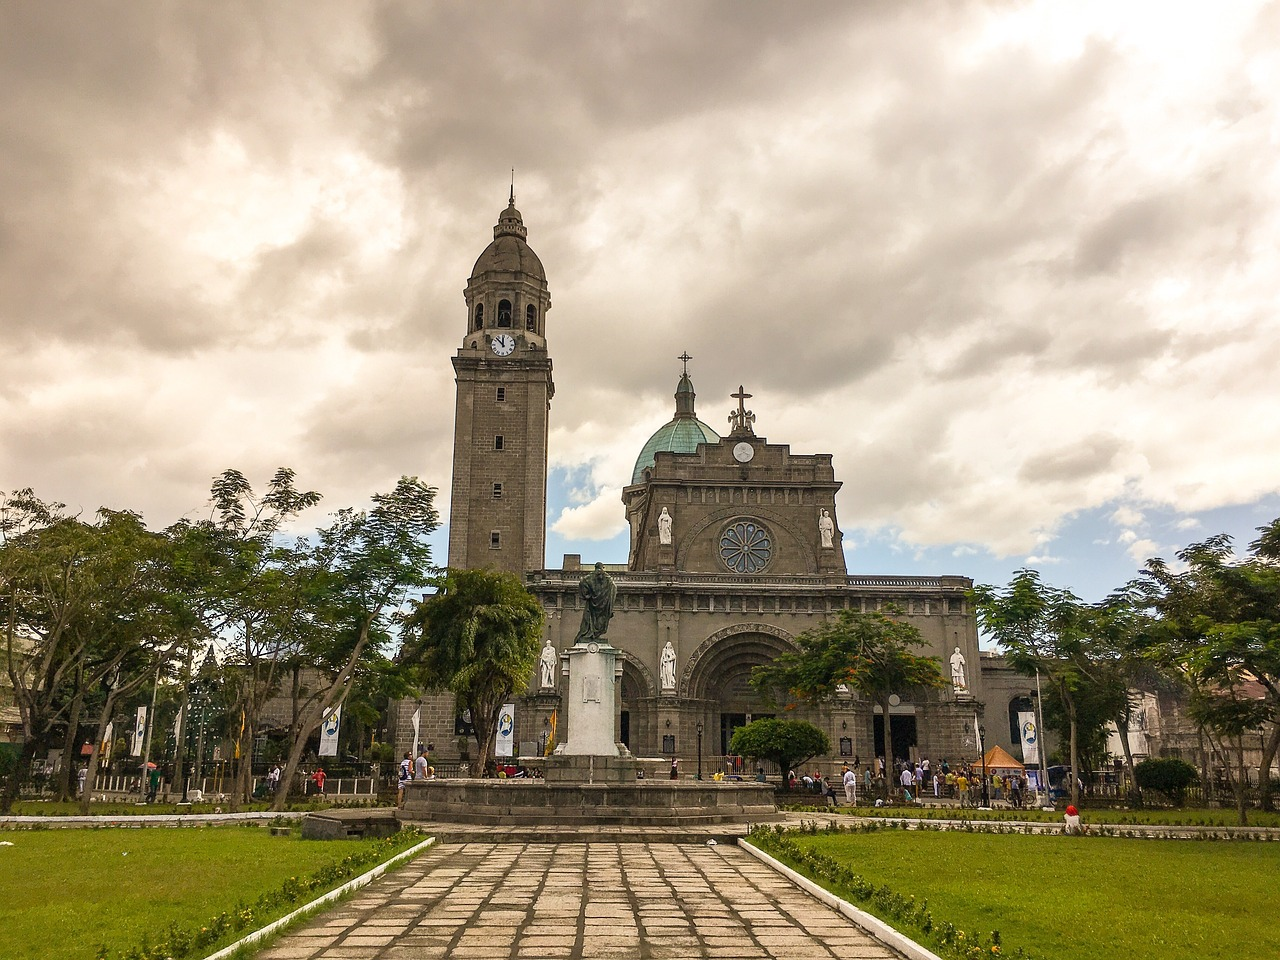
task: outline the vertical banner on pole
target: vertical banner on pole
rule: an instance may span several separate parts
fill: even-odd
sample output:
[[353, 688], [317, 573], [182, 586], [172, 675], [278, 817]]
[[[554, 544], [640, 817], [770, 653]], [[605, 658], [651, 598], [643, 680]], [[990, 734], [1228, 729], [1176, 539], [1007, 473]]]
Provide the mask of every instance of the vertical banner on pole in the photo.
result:
[[142, 754], [145, 737], [147, 720], [147, 706], [139, 706], [137, 710], [136, 718], [131, 747], [131, 756], [141, 756]]
[[103, 733], [103, 738], [99, 748], [99, 759], [100, 767], [103, 769], [110, 765], [113, 747], [114, 733], [114, 722], [108, 722]]
[[1019, 727], [1024, 764], [1039, 764], [1039, 734], [1033, 711], [1026, 712], [1019, 712], [1017, 716]]
[[411, 746], [412, 755], [416, 757], [420, 750], [420, 733], [421, 707], [419, 706], [415, 711], [411, 719], [413, 734], [413, 742]]
[[321, 730], [318, 756], [325, 756], [336, 757], [338, 753], [338, 743], [341, 714], [341, 705], [324, 709]]
[[499, 714], [494, 756], [509, 758], [514, 756], [514, 703], [503, 704]]

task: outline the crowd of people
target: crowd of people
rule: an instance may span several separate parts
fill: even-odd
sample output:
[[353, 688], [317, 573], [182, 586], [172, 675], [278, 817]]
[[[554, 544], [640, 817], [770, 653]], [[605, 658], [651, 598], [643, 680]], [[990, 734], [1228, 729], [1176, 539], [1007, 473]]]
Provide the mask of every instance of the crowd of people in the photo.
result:
[[[847, 804], [854, 804], [859, 791], [864, 797], [896, 795], [906, 802], [916, 802], [928, 798], [956, 801], [963, 807], [981, 805], [984, 801], [983, 772], [980, 764], [961, 763], [953, 764], [946, 758], [936, 763], [927, 757], [912, 761], [897, 759], [889, 772], [881, 756], [872, 764], [862, 764], [856, 757], [851, 764], [844, 764], [838, 776], [825, 776], [818, 771], [807, 774], [791, 770], [788, 774], [788, 787], [793, 790], [809, 790], [839, 802], [841, 795]], [[1022, 772], [989, 769], [986, 773], [986, 800], [1019, 808], [1034, 803], [1035, 793]]]

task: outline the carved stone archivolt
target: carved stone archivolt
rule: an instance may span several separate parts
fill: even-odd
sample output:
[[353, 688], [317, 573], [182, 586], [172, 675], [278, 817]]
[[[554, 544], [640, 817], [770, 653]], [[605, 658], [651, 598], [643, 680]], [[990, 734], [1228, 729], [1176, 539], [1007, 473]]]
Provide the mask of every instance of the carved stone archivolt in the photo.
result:
[[734, 646], [734, 638], [764, 635], [775, 640], [776, 652], [785, 652], [795, 648], [794, 636], [773, 624], [761, 622], [738, 623], [722, 629], [709, 636], [694, 652], [687, 661], [680, 677], [679, 686], [679, 695], [684, 698], [690, 697], [693, 679], [701, 661], [718, 649]]

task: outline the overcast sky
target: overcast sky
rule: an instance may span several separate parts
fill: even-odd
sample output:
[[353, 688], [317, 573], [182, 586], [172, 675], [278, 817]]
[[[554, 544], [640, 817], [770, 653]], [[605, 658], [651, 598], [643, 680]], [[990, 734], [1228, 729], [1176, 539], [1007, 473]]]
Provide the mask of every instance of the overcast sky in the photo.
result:
[[1243, 539], [1280, 513], [1280, 339], [1275, 312], [1280, 299], [1280, 6], [1274, 3], [522, 3], [122, 2], [0, 6], [0, 490], [26, 487], [80, 509], [132, 507], [154, 526], [205, 513], [210, 478], [233, 466], [260, 482], [284, 464], [336, 510], [414, 473], [439, 486], [447, 510], [454, 387], [449, 359], [466, 329], [462, 287], [503, 206], [514, 166], [518, 204], [553, 291], [546, 329], [555, 366], [549, 554], [625, 561], [621, 491], [644, 439], [671, 416], [680, 352], [689, 351], [701, 418], [721, 430], [739, 382], [752, 393], [758, 433], [801, 452], [832, 452], [842, 488], [837, 510], [851, 572], [960, 573], [991, 581], [1026, 563], [1093, 598], [1132, 575], [1144, 559], [1226, 528]]

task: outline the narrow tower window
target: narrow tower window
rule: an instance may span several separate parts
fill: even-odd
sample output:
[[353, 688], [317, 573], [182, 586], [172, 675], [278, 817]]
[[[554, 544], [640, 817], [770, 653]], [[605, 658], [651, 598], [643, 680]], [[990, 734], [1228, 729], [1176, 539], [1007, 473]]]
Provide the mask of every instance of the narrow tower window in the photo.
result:
[[526, 329], [530, 331], [536, 331], [536, 326], [537, 312], [535, 306], [531, 304], [526, 307]]
[[496, 402], [505, 402], [506, 400], [505, 387], [500, 386], [496, 388]]
[[495, 451], [500, 451], [504, 449], [504, 435], [495, 435], [493, 447]]
[[501, 535], [499, 531], [491, 531], [490, 538], [490, 549], [499, 549], [501, 546]]
[[483, 325], [484, 308], [482, 304], [476, 304], [474, 312], [474, 330], [480, 330]]
[[503, 484], [500, 482], [496, 482], [492, 484], [492, 499], [497, 500], [501, 500], [503, 496]]
[[497, 316], [497, 327], [504, 328], [509, 328], [512, 324], [512, 306], [510, 301], [504, 299], [499, 302]]

